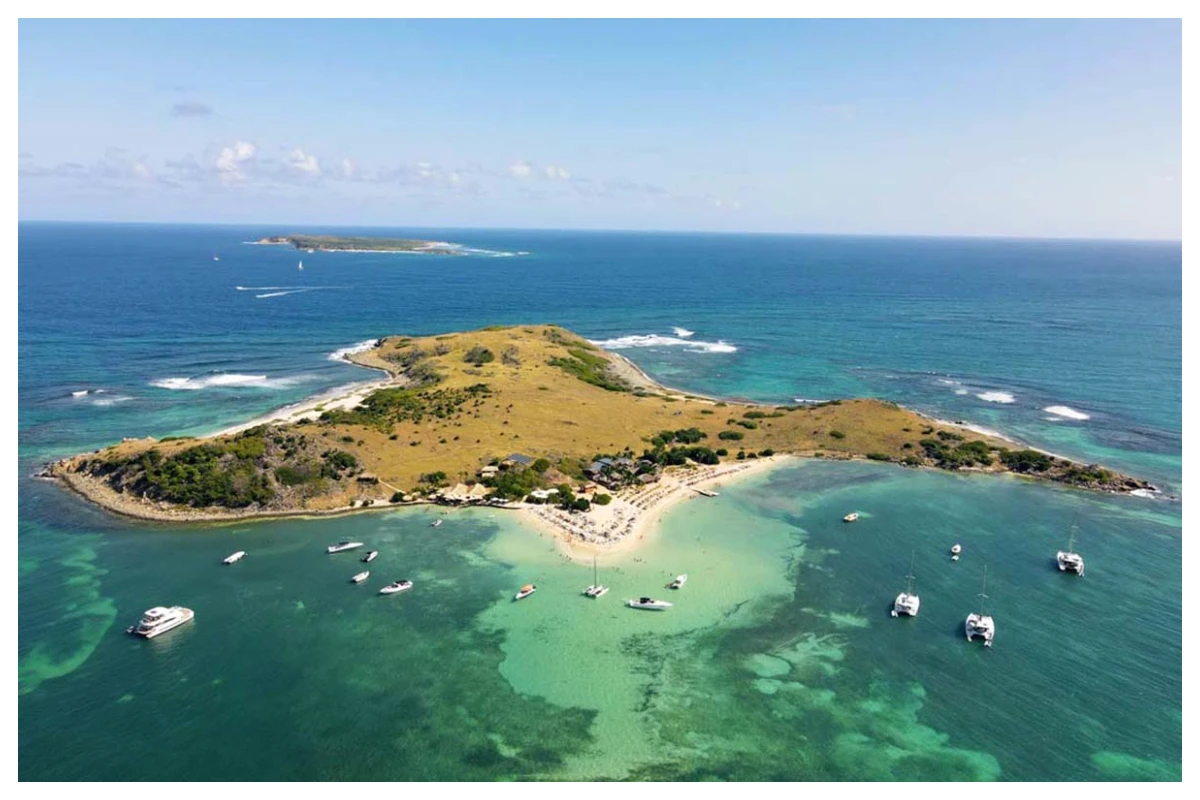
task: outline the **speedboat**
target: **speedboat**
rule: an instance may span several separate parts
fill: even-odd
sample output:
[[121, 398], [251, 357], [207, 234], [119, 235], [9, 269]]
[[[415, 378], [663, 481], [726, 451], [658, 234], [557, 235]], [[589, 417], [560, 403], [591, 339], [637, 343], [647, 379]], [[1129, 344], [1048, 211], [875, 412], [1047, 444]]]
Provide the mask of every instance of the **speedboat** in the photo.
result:
[[194, 617], [194, 612], [190, 609], [182, 607], [156, 607], [146, 610], [139, 622], [135, 625], [128, 628], [127, 633], [150, 639], [179, 626], [191, 621]]
[[950, 551], [951, 553], [951, 561], [958, 561], [961, 553], [962, 549], [961, 545], [956, 543], [952, 547]]
[[413, 582], [409, 580], [402, 580], [391, 583], [380, 590], [379, 594], [384, 595], [398, 593], [411, 589], [413, 585]]
[[843, 517], [843, 521], [849, 523], [857, 521], [859, 518], [859, 512], [853, 512], [848, 514]]
[[1060, 571], [1068, 571], [1076, 573], [1079, 577], [1083, 577], [1084, 573], [1084, 561], [1081, 555], [1073, 552], [1063, 551], [1057, 552], [1057, 564]]
[[982, 638], [986, 647], [991, 647], [995, 632], [995, 626], [993, 618], [989, 615], [972, 613], [967, 616], [965, 623], [965, 632], [967, 640], [971, 641], [976, 638]]
[[361, 560], [365, 563], [369, 563], [375, 559], [379, 555], [379, 551], [369, 551]]
[[680, 589], [686, 582], [688, 578], [687, 574], [681, 574], [668, 584], [668, 588], [673, 589]]
[[443, 520], [439, 519], [438, 519], [431, 523], [432, 528], [433, 527], [439, 527], [443, 524]]
[[537, 590], [535, 585], [531, 584], [527, 584], [520, 589], [514, 596], [514, 601], [523, 599], [531, 595]]
[[601, 597], [609, 591], [609, 587], [598, 585], [587, 586], [583, 592], [584, 595], [593, 598], [597, 598]]
[[364, 571], [357, 574], [350, 579], [351, 582], [357, 584], [361, 583], [368, 579], [370, 572], [368, 571]]
[[230, 555], [223, 560], [223, 563], [227, 565], [235, 563], [245, 557], [246, 553], [247, 552], [239, 550]]
[[627, 604], [630, 608], [650, 610], [664, 610], [673, 606], [670, 602], [653, 599], [649, 597], [641, 597], [637, 599], [628, 599]]
[[327, 547], [327, 553], [332, 554], [350, 550], [362, 547], [364, 543], [347, 541], [343, 541]]

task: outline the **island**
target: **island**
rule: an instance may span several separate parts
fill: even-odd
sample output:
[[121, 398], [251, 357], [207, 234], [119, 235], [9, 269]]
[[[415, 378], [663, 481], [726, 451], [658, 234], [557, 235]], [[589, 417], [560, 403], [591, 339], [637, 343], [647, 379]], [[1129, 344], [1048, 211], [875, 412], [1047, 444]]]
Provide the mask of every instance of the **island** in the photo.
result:
[[770, 405], [704, 396], [662, 386], [626, 359], [556, 325], [529, 325], [429, 336], [387, 336], [346, 359], [380, 373], [381, 379], [301, 404], [205, 438], [132, 439], [50, 464], [43, 473], [109, 510], [146, 520], [217, 521], [340, 513], [418, 503], [481, 504], [520, 510], [567, 541], [602, 548], [645, 536], [651, 521], [672, 501], [713, 494], [705, 487], [788, 457], [873, 460], [913, 468], [1012, 474], [1093, 490], [1124, 493], [1156, 491], [1148, 483], [1096, 465], [1084, 465], [963, 426], [931, 418], [880, 399], [848, 399], [806, 404]]
[[421, 253], [445, 255], [461, 255], [464, 251], [461, 246], [453, 243], [427, 240], [368, 237], [350, 237], [326, 235], [311, 235], [289, 234], [290, 235], [265, 237], [252, 243], [262, 245], [290, 246], [296, 249], [311, 252], [321, 251], [330, 252], [394, 252]]

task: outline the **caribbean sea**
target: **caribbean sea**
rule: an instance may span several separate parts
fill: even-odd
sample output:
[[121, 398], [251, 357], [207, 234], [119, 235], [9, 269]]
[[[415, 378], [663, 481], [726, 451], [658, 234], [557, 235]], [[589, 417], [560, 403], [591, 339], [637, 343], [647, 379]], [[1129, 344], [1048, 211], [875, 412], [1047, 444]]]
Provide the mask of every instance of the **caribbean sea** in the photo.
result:
[[[778, 403], [852, 396], [878, 396], [944, 419], [961, 420], [1059, 454], [1120, 469], [1182, 498], [1181, 247], [1178, 243], [462, 230], [322, 229], [461, 242], [465, 255], [310, 253], [244, 243], [308, 227], [19, 224], [19, 773], [22, 780], [499, 780], [503, 779], [952, 780], [1178, 780], [1181, 774], [1182, 501], [1099, 495], [993, 477], [913, 471], [880, 464], [795, 461], [669, 511], [658, 535], [632, 555], [599, 560], [606, 599], [581, 598], [592, 568], [563, 560], [551, 542], [503, 512], [456, 512], [434, 530], [429, 510], [398, 510], [332, 519], [210, 527], [150, 525], [114, 517], [31, 475], [43, 462], [131, 437], [208, 433], [331, 388], [373, 376], [336, 358], [336, 351], [390, 333], [425, 334], [503, 324], [556, 322], [632, 359], [661, 382], [693, 391]], [[352, 537], [382, 552], [371, 572], [414, 579], [416, 589], [392, 598], [346, 583], [356, 558], [324, 555], [325, 544]], [[123, 634], [145, 608], [161, 603], [195, 608], [196, 622], [146, 643]], [[691, 577], [670, 613], [644, 614], [621, 607], [622, 598], [656, 590], [681, 571]], [[962, 619], [982, 601], [997, 624], [990, 651], [962, 640]], [[886, 613], [913, 562], [922, 615], [897, 621]], [[1088, 575], [1078, 580], [1053, 566], [1074, 519]], [[540, 592], [514, 605], [511, 591], [532, 580]], [[251, 554], [232, 568], [219, 560], [237, 548]], [[853, 527], [839, 521], [849, 509], [863, 514]], [[987, 600], [976, 597], [987, 564]]]

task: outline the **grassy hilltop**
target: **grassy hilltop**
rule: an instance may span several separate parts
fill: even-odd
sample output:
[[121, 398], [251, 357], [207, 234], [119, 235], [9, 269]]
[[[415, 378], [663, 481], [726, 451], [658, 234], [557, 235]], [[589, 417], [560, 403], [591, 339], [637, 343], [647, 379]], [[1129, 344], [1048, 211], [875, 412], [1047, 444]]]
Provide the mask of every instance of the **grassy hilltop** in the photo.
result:
[[392, 336], [352, 360], [388, 372], [393, 379], [353, 409], [315, 409], [315, 419], [253, 428], [234, 435], [207, 439], [137, 440], [57, 463], [50, 471], [102, 505], [132, 514], [129, 503], [155, 502], [158, 509], [243, 509], [240, 513], [335, 509], [365, 500], [388, 502], [406, 493], [475, 478], [480, 468], [517, 452], [540, 462], [518, 489], [581, 478], [583, 469], [596, 455], [646, 454], [661, 464], [707, 463], [781, 453], [841, 458], [858, 456], [916, 466], [1020, 472], [1093, 488], [1128, 490], [1146, 485], [1097, 467], [1084, 467], [1031, 450], [1010, 450], [1011, 443], [934, 421], [885, 401], [864, 398], [801, 406], [768, 406], [721, 401], [680, 393], [654, 384], [627, 361], [555, 326], [521, 326], [426, 337]]

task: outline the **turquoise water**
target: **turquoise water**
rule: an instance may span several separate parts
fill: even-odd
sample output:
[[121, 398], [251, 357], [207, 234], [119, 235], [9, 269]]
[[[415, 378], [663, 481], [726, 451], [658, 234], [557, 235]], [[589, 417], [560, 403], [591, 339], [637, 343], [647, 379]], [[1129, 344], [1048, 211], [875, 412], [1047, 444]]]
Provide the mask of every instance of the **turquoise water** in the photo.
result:
[[[114, 518], [28, 477], [20, 480], [19, 766], [22, 779], [839, 779], [1170, 780], [1181, 776], [1181, 504], [1091, 495], [1008, 480], [905, 471], [881, 465], [794, 462], [678, 506], [640, 551], [600, 560], [605, 599], [581, 598], [592, 568], [564, 560], [550, 541], [503, 512], [458, 512], [435, 530], [427, 510], [223, 527], [157, 527]], [[619, 349], [667, 383], [770, 401], [868, 393], [999, 429], [1050, 449], [1118, 466], [1181, 493], [1178, 245], [432, 231], [486, 251], [455, 260], [313, 253], [299, 282], [293, 253], [236, 243], [279, 231], [259, 229], [21, 225], [19, 460], [24, 475], [42, 460], [135, 434], [204, 432], [364, 375], [325, 357], [335, 349], [388, 332], [422, 333], [504, 322], [558, 321]], [[122, 634], [145, 607], [176, 602], [197, 609], [196, 623], [146, 643]], [[983, 564], [998, 637], [990, 652], [961, 640], [962, 617], [974, 608]], [[351, 586], [355, 555], [325, 556], [324, 545], [349, 536], [381, 550], [367, 586]], [[1051, 562], [1076, 514], [1089, 573], [1081, 580], [1059, 574]], [[624, 597], [654, 592], [680, 571], [691, 576], [669, 613], [623, 609]], [[922, 616], [908, 621], [887, 616], [914, 551]], [[352, 286], [259, 299], [246, 286]], [[375, 594], [386, 579], [413, 578], [415, 590], [392, 598]], [[532, 580], [541, 588], [530, 600], [511, 603], [513, 589]], [[1073, 421], [1042, 410], [1061, 404], [1090, 417]], [[251, 554], [233, 568], [218, 562], [236, 548]], [[946, 556], [956, 540], [966, 549], [958, 564]], [[851, 508], [863, 514], [853, 527], [839, 521]], [[989, 392], [1013, 396], [1010, 404], [979, 398]]]

